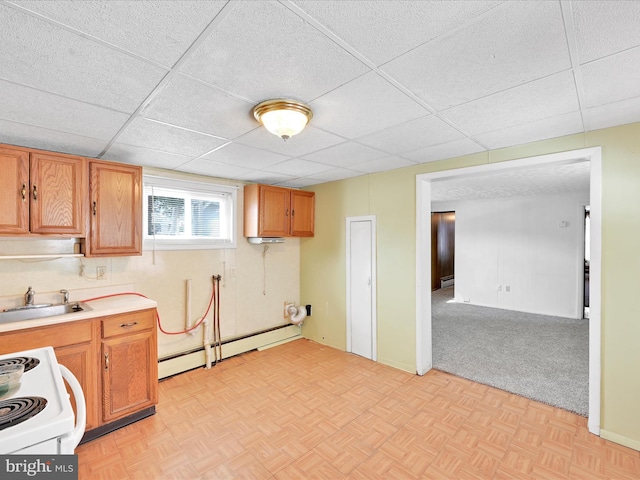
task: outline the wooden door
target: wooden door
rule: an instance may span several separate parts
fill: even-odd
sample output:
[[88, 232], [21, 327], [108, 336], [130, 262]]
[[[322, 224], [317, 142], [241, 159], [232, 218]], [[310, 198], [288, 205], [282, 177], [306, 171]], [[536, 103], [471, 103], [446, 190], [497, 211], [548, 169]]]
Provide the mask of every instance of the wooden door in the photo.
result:
[[78, 157], [39, 153], [32, 153], [30, 163], [31, 190], [30, 195], [30, 209], [31, 233], [60, 234], [78, 236], [84, 236], [86, 228], [85, 216], [87, 185], [86, 158]]
[[291, 190], [291, 235], [299, 237], [310, 237], [314, 236], [314, 222], [315, 200], [315, 192]]
[[0, 147], [0, 234], [23, 234], [29, 232], [29, 159], [28, 152], [22, 150], [5, 147]]
[[103, 421], [109, 422], [153, 405], [157, 404], [157, 359], [154, 332], [150, 330], [145, 332], [117, 337], [103, 340]]
[[281, 237], [289, 235], [290, 221], [290, 194], [288, 189], [264, 185], [260, 185], [259, 206], [259, 236], [270, 237]]
[[432, 291], [441, 288], [441, 278], [454, 275], [455, 243], [455, 212], [435, 212], [431, 214], [431, 253], [432, 275], [431, 281]]
[[87, 256], [136, 255], [141, 255], [142, 214], [141, 167], [105, 162], [92, 162], [90, 164], [90, 236]]

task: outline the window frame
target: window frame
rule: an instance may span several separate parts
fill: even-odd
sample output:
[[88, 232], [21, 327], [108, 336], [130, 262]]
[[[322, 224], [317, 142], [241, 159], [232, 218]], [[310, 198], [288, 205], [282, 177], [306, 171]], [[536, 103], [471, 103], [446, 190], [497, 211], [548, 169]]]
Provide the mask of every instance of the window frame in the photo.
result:
[[[233, 248], [237, 248], [237, 201], [238, 187], [230, 185], [224, 185], [165, 177], [157, 175], [143, 174], [142, 190], [143, 212], [142, 226], [143, 250], [207, 250]], [[228, 197], [227, 207], [220, 209], [221, 219], [224, 210], [226, 213], [228, 226], [225, 230], [227, 234], [224, 239], [199, 238], [183, 238], [179, 237], [169, 238], [161, 238], [154, 235], [148, 235], [148, 197], [152, 194], [147, 190], [154, 187], [175, 191], [178, 199], [180, 193], [185, 194], [185, 198], [190, 198], [190, 194], [218, 196]]]

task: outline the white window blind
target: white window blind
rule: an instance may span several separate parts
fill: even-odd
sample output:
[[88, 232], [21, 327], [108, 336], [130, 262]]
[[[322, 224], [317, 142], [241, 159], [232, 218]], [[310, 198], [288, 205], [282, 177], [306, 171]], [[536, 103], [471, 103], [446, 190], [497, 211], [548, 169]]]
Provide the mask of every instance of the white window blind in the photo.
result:
[[235, 248], [236, 244], [235, 234], [237, 189], [233, 187], [145, 175], [143, 179], [143, 224], [145, 249], [184, 249]]

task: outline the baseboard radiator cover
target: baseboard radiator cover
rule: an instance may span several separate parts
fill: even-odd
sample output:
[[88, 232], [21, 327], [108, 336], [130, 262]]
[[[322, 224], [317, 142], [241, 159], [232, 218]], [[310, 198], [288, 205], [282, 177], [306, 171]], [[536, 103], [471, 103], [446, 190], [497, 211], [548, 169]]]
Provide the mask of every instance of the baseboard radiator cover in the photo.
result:
[[[231, 339], [223, 341], [222, 348], [222, 359], [227, 358], [253, 350], [261, 350], [302, 338], [299, 327], [295, 325], [286, 325], [280, 327], [252, 334], [238, 338]], [[162, 379], [196, 368], [204, 366], [206, 362], [204, 347], [198, 349], [174, 355], [159, 359], [158, 364], [158, 379]]]

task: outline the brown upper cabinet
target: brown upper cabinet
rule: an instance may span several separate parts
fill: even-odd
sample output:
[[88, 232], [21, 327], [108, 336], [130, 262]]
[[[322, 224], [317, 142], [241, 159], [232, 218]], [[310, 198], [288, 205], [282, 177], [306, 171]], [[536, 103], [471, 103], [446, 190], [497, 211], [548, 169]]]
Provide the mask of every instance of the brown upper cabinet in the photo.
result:
[[85, 245], [85, 256], [112, 256], [141, 255], [142, 233], [142, 168], [137, 166], [90, 160], [89, 164], [90, 178], [90, 199], [89, 203], [90, 233], [89, 238]]
[[259, 184], [252, 184], [244, 187], [244, 237], [314, 237], [314, 226], [315, 192], [290, 189]]
[[0, 145], [0, 168], [2, 172], [0, 176], [0, 234], [16, 235], [35, 234], [49, 234], [73, 237], [84, 237], [86, 232], [85, 214], [87, 189], [87, 160], [82, 157], [33, 150], [5, 145]]

